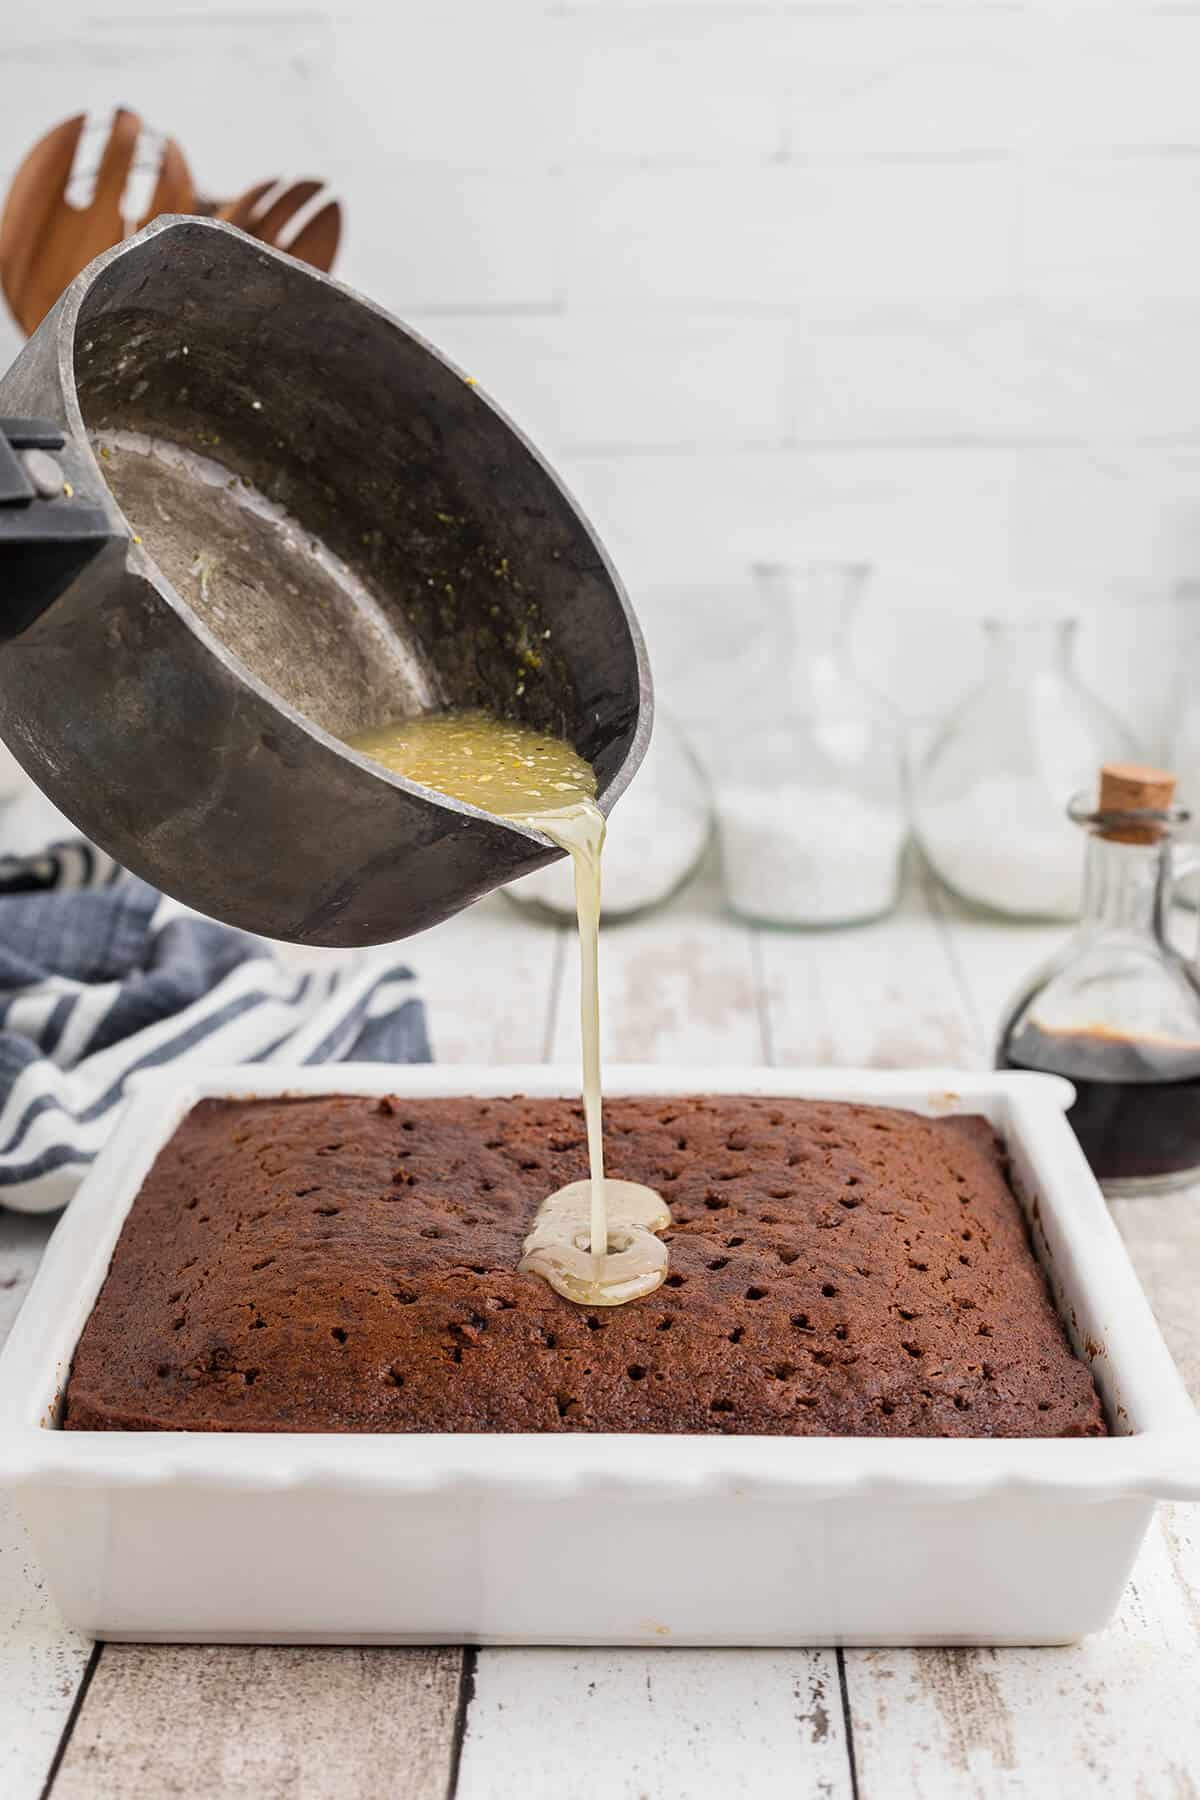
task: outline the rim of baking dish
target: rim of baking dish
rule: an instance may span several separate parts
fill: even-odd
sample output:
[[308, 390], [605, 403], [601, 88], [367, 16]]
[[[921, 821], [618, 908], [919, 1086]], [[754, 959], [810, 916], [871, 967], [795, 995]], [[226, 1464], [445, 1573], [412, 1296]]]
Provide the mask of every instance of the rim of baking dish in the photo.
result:
[[196, 1488], [227, 1492], [381, 1493], [512, 1499], [581, 1497], [848, 1500], [880, 1496], [914, 1503], [1010, 1496], [1046, 1502], [1200, 1498], [1200, 1421], [1167, 1349], [1106, 1204], [1064, 1116], [1074, 1090], [1061, 1078], [1026, 1073], [618, 1066], [606, 1070], [606, 1093], [617, 1095], [743, 1094], [901, 1105], [934, 1114], [984, 1111], [1002, 1132], [1032, 1194], [1032, 1227], [1071, 1335], [1126, 1432], [1100, 1439], [788, 1437], [670, 1434], [454, 1434], [63, 1432], [49, 1422], [126, 1214], [153, 1160], [186, 1112], [200, 1099], [332, 1095], [563, 1097], [577, 1094], [577, 1070], [560, 1066], [342, 1065], [311, 1068], [241, 1067], [187, 1075], [163, 1071], [139, 1078], [122, 1118], [56, 1229], [0, 1360], [0, 1481], [17, 1487]]

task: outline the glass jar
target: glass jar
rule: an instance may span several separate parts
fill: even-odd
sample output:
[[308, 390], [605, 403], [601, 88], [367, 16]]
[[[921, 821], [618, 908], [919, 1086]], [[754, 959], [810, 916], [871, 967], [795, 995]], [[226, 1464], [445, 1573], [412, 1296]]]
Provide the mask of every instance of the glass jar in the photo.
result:
[[1069, 817], [1088, 834], [1081, 921], [1067, 945], [1029, 979], [999, 1033], [997, 1066], [1062, 1074], [1074, 1083], [1077, 1098], [1068, 1115], [1090, 1164], [1106, 1191], [1116, 1194], [1182, 1186], [1200, 1176], [1200, 984], [1196, 971], [1167, 940], [1173, 866], [1173, 838], [1188, 821], [1186, 810], [1171, 805], [1175, 779], [1160, 772], [1123, 765], [1103, 770], [1098, 808], [1091, 793], [1075, 797]]
[[[638, 916], [665, 902], [685, 883], [700, 863], [712, 835], [712, 802], [706, 777], [680, 726], [659, 707], [650, 744], [636, 776], [615, 807], [608, 824], [602, 862], [602, 919], [607, 922]], [[577, 919], [574, 879], [570, 858], [563, 858], [503, 888], [512, 903], [556, 921]]]
[[713, 782], [725, 897], [732, 912], [746, 920], [782, 926], [807, 927], [852, 924], [881, 916], [893, 909], [898, 896], [907, 826], [900, 727], [895, 716], [856, 675], [849, 650], [850, 630], [871, 572], [861, 564], [815, 563], [802, 569], [780, 564], [756, 564], [754, 576], [767, 605], [774, 650], [766, 690], [756, 696], [753, 717], [741, 718], [713, 748]]
[[1055, 618], [1036, 621], [993, 619], [982, 622], [988, 645], [984, 681], [960, 705], [929, 749], [915, 781], [914, 822], [917, 839], [934, 871], [950, 890], [968, 902], [1015, 918], [1071, 919], [1078, 913], [1082, 850], [1064, 815], [1071, 796], [1092, 780], [1100, 763], [1132, 758], [1137, 750], [1123, 725], [1081, 684], [1072, 667], [1077, 621]]

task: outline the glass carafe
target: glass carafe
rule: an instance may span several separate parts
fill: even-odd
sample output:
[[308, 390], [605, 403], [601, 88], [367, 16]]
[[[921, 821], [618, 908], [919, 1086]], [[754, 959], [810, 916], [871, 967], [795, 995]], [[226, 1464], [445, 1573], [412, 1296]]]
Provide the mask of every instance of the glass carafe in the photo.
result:
[[1172, 806], [1173, 777], [1125, 766], [1103, 771], [1099, 807], [1091, 794], [1075, 798], [1069, 816], [1088, 833], [1082, 915], [1078, 929], [1059, 953], [1031, 977], [1000, 1030], [997, 1066], [1054, 1072], [1073, 1081], [1077, 1098], [1068, 1115], [1093, 1170], [1107, 1191], [1115, 1193], [1171, 1188], [1200, 1178], [1200, 986], [1195, 969], [1170, 945], [1166, 930], [1171, 888], [1173, 837], [1189, 818], [1184, 808]]
[[856, 923], [886, 914], [896, 903], [907, 827], [899, 724], [890, 709], [857, 677], [850, 653], [850, 629], [870, 573], [862, 564], [821, 563], [799, 568], [781, 564], [757, 564], [753, 573], [766, 604], [774, 648], [771, 671], [753, 706], [712, 750], [713, 782], [726, 902], [734, 913], [748, 920], [782, 926], [811, 927]]
[[1076, 917], [1080, 894], [1081, 847], [1064, 814], [1071, 796], [1087, 784], [1099, 764], [1137, 754], [1126, 728], [1079, 682], [1072, 664], [1077, 623], [1069, 619], [983, 621], [989, 647], [984, 679], [955, 712], [925, 757], [914, 787], [915, 833], [931, 866], [948, 888], [969, 902], [1009, 916], [1047, 919]]

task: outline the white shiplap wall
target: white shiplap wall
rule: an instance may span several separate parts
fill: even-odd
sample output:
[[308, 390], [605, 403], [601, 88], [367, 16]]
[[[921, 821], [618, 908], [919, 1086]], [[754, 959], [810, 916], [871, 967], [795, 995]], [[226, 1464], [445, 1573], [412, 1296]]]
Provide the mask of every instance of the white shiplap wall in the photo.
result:
[[371, 0], [353, 7], [265, 0], [208, 11], [195, 0], [90, 0], [40, 9], [0, 0], [0, 175], [49, 124], [73, 110], [125, 102], [182, 139], [201, 182], [227, 193], [269, 174], [325, 173], [346, 197], [350, 225], [340, 269], [464, 362], [556, 460], [603, 532], [644, 615], [669, 687], [685, 697], [697, 657], [722, 652], [730, 611], [745, 617], [747, 563], [754, 555], [847, 553], [876, 560], [880, 573], [860, 644], [866, 667], [920, 716], [952, 700], [973, 668], [973, 618], [1013, 585], [1061, 586], [1088, 615], [1082, 661], [1107, 694], [1149, 731], [1157, 724], [1175, 616], [1167, 594], [1200, 566], [1200, 4], [1117, 3], [702, 0]]

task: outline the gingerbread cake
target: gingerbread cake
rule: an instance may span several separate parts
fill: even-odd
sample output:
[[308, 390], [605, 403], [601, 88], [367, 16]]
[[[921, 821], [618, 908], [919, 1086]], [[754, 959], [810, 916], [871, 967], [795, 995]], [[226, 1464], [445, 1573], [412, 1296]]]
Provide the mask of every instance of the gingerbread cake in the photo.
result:
[[77, 1347], [66, 1395], [66, 1429], [298, 1432], [570, 1432], [934, 1436], [1101, 1436], [1107, 1429], [1090, 1371], [1073, 1353], [1030, 1245], [996, 1134], [982, 1117], [929, 1117], [867, 1105], [720, 1096], [606, 1101], [608, 1172], [658, 1188], [673, 1211], [667, 1284], [627, 1306], [586, 1310], [558, 1296], [538, 1275], [517, 1273], [525, 1233], [547, 1192], [588, 1172], [581, 1106], [566, 1100], [317, 1098], [204, 1103], [193, 1110], [158, 1157], [127, 1217], [104, 1284]]

